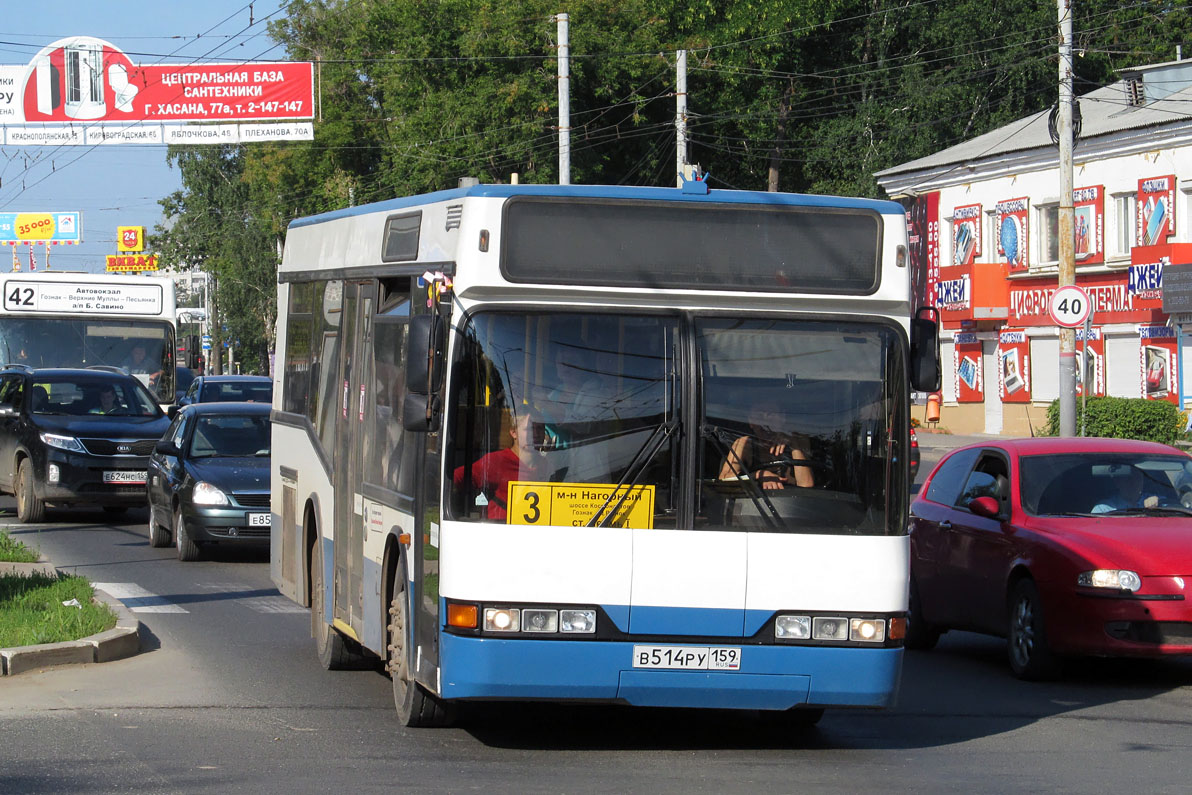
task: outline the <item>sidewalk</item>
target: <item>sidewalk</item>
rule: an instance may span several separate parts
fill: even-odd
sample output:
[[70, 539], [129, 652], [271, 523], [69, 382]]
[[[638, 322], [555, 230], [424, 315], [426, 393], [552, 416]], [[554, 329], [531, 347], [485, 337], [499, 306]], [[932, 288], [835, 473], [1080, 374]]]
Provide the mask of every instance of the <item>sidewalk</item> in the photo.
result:
[[951, 450], [970, 444], [992, 441], [1007, 438], [996, 434], [949, 434], [928, 432], [921, 428], [916, 428], [916, 435], [920, 448], [924, 448], [940, 450]]
[[[0, 677], [67, 664], [108, 662], [136, 655], [140, 650], [140, 623], [122, 603], [104, 592], [96, 588], [95, 599], [108, 605], [118, 617], [114, 628], [80, 640], [10, 648], [0, 648]], [[58, 572], [47, 560], [36, 563], [0, 563], [0, 575], [17, 574], [26, 576], [36, 573], [52, 576]]]

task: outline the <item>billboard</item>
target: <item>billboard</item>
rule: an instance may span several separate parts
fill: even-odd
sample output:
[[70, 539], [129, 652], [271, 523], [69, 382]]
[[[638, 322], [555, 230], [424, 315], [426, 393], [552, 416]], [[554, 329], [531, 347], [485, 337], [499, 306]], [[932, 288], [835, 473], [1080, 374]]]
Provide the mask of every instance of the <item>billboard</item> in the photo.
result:
[[82, 241], [80, 212], [0, 212], [0, 244], [19, 245], [45, 244], [50, 245], [74, 245]]
[[[272, 134], [253, 138], [237, 130], [237, 140], [309, 139], [314, 127], [308, 123], [293, 127], [276, 123], [314, 118], [313, 65], [308, 62], [235, 63], [227, 64], [134, 64], [120, 49], [101, 39], [81, 36], [62, 39], [42, 48], [27, 65], [0, 66], [0, 124], [4, 125], [7, 145], [64, 145], [171, 142], [171, 126], [210, 122], [274, 122]], [[189, 143], [223, 143], [226, 135], [208, 139], [201, 137]]]

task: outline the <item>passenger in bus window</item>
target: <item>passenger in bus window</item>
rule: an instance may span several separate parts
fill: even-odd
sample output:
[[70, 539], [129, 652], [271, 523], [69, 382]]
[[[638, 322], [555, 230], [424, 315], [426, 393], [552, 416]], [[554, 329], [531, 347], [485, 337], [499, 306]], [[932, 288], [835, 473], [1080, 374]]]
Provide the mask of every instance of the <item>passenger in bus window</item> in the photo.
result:
[[483, 455], [469, 466], [458, 466], [452, 475], [455, 489], [462, 489], [468, 481], [475, 491], [475, 505], [484, 507], [483, 514], [488, 520], [505, 521], [507, 514], [508, 483], [515, 480], [534, 480], [537, 476], [537, 463], [531, 437], [531, 415], [523, 411], [510, 425], [511, 446]]
[[751, 432], [738, 437], [730, 447], [719, 474], [720, 480], [740, 480], [753, 479], [764, 489], [781, 489], [791, 487], [814, 487], [814, 478], [810, 466], [781, 462], [788, 461], [807, 461], [809, 457], [805, 445], [797, 444], [787, 433], [785, 415], [775, 400], [762, 399], [749, 410], [748, 421]]

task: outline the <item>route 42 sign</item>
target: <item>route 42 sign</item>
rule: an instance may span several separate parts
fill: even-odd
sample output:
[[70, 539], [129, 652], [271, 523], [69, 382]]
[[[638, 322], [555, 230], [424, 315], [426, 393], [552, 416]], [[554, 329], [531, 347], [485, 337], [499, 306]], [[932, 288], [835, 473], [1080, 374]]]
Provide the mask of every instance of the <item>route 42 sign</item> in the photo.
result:
[[1052, 320], [1056, 325], [1068, 328], [1075, 328], [1083, 326], [1092, 309], [1090, 297], [1083, 288], [1073, 285], [1068, 285], [1058, 288], [1052, 295], [1049, 302], [1049, 313]]

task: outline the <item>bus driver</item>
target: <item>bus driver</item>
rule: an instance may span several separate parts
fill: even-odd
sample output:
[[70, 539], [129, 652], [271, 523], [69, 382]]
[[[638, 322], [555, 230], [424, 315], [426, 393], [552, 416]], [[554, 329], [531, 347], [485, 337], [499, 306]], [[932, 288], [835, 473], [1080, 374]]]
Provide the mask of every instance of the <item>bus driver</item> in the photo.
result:
[[748, 419], [751, 432], [738, 437], [732, 444], [719, 473], [719, 480], [734, 480], [753, 479], [764, 489], [781, 489], [794, 486], [808, 488], [814, 486], [814, 478], [809, 465], [777, 464], [763, 466], [770, 462], [782, 460], [807, 461], [809, 457], [805, 449], [792, 443], [783, 434], [785, 427], [784, 414], [775, 400], [763, 399], [750, 408]]

